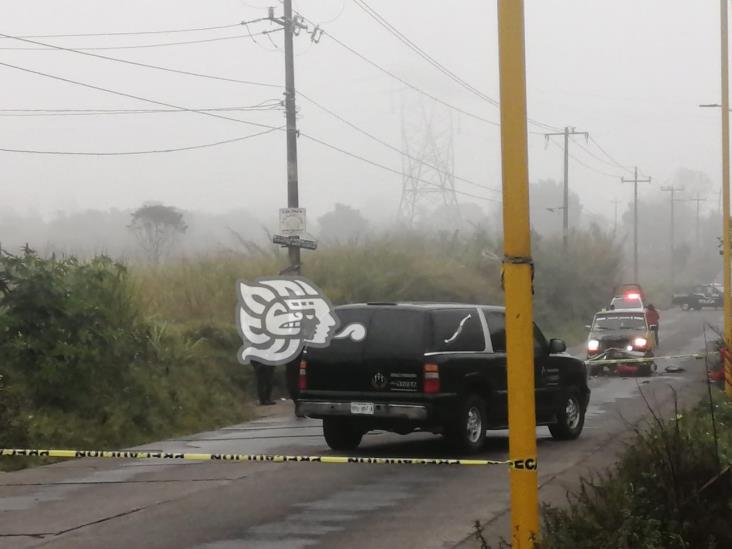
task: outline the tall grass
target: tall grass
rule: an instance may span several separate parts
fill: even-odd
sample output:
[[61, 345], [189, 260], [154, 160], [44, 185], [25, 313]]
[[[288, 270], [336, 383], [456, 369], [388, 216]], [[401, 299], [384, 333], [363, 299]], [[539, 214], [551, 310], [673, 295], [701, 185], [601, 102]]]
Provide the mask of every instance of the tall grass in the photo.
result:
[[[389, 235], [326, 247], [316, 252], [303, 252], [304, 275], [318, 285], [335, 304], [374, 301], [450, 301], [502, 305], [500, 245], [483, 233], [477, 232], [467, 236], [422, 236], [413, 234]], [[535, 316], [542, 327], [558, 336], [565, 332], [572, 341], [584, 336], [582, 326], [590, 321], [594, 312], [609, 303], [613, 287], [620, 282], [619, 275], [622, 269], [620, 250], [612, 239], [598, 230], [573, 234], [569, 253], [563, 253], [560, 239], [536, 239], [534, 249], [536, 268], [535, 291]], [[186, 324], [192, 322], [233, 323], [235, 306], [235, 280], [240, 279], [251, 280], [259, 276], [277, 274], [286, 263], [286, 255], [274, 251], [239, 254], [223, 254], [168, 263], [160, 267], [134, 269], [134, 278], [148, 315]]]

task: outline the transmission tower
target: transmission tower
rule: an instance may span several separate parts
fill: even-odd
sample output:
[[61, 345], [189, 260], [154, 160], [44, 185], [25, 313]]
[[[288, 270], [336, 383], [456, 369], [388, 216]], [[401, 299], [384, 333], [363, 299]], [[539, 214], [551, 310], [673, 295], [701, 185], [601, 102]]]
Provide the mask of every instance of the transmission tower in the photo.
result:
[[413, 227], [426, 218], [439, 206], [448, 206], [454, 213], [454, 227], [459, 225], [460, 217], [455, 189], [454, 170], [453, 122], [451, 113], [436, 118], [433, 110], [427, 111], [420, 99], [411, 98], [410, 105], [418, 104], [420, 108], [408, 115], [402, 95], [402, 149], [406, 154], [402, 156], [402, 192], [399, 210], [399, 220], [407, 226]]

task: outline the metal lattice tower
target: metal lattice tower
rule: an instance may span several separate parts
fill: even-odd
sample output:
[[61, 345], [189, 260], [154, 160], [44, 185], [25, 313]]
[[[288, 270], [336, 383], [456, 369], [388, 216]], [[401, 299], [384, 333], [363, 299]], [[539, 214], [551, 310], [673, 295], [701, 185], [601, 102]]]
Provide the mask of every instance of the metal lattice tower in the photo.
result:
[[450, 206], [454, 208], [456, 225], [459, 224], [459, 211], [455, 190], [454, 171], [453, 122], [451, 113], [446, 113], [440, 123], [436, 122], [434, 111], [427, 112], [420, 100], [411, 99], [420, 104], [417, 112], [408, 117], [404, 105], [404, 97], [402, 97], [402, 149], [407, 154], [402, 156], [402, 192], [398, 215], [401, 222], [412, 227], [430, 215], [438, 206]]

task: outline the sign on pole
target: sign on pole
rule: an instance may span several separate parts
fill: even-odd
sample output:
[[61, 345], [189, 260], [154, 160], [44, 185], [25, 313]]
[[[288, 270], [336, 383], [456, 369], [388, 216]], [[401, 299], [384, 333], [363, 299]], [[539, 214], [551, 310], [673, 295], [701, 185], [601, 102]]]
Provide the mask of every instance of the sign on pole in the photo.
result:
[[281, 244], [283, 246], [301, 248], [312, 250], [317, 249], [317, 242], [310, 240], [302, 239], [298, 236], [273, 235], [273, 243], [277, 244]]
[[306, 212], [305, 208], [281, 208], [279, 211], [280, 229], [280, 233], [285, 236], [300, 236], [304, 234], [306, 230]]

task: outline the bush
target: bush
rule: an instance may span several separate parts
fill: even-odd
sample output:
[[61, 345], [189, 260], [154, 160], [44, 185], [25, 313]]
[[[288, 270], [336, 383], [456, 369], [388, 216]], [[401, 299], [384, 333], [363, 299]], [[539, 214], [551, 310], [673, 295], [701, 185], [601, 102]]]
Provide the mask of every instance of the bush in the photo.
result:
[[28, 250], [22, 257], [7, 255], [0, 257], [0, 372], [0, 440], [3, 446], [86, 447], [132, 445], [157, 438], [242, 421], [249, 416], [248, 399], [249, 375], [236, 361], [233, 324], [224, 339], [197, 333], [165, 321], [146, 319], [124, 266], [102, 256], [84, 264], [73, 258], [44, 260]]
[[732, 438], [726, 433], [732, 416], [732, 405], [723, 399], [716, 406], [718, 428], [723, 430], [720, 441], [720, 463], [718, 459], [707, 403], [692, 413], [670, 422], [659, 421], [646, 431], [638, 431], [617, 465], [609, 473], [584, 480], [578, 493], [571, 496], [567, 509], [546, 508], [544, 514], [544, 536], [541, 547], [547, 549], [572, 547], [580, 549], [625, 548], [652, 549], [713, 548], [732, 547], [732, 534], [728, 525], [732, 504], [732, 476], [729, 472]]

